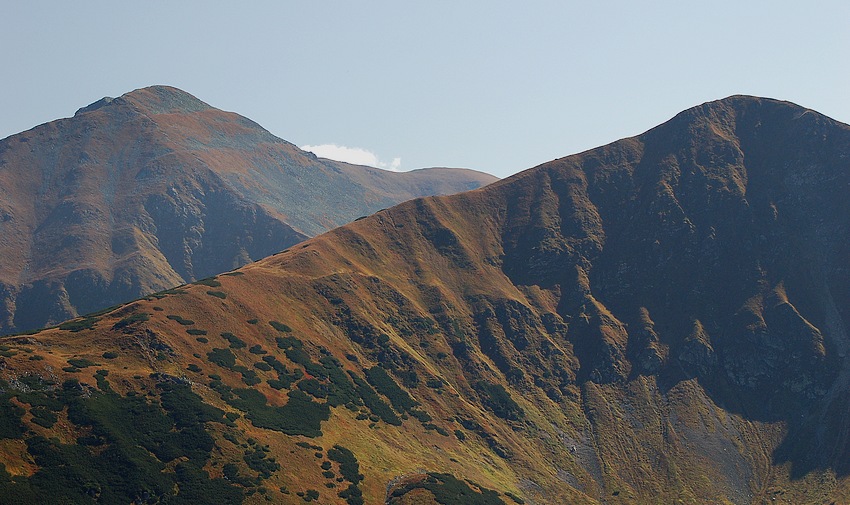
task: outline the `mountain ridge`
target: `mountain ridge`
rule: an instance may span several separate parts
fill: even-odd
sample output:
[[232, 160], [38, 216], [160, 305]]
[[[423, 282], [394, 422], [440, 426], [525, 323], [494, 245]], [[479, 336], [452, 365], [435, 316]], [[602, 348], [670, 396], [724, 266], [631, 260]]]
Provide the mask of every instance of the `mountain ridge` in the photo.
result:
[[162, 86], [139, 89], [114, 99], [102, 99], [79, 110], [74, 117], [55, 121], [0, 141], [0, 192], [1, 196], [0, 285], [0, 332], [27, 330], [230, 269], [265, 256], [335, 226], [414, 196], [470, 189], [495, 179], [480, 172], [457, 169], [422, 170], [407, 175], [320, 159], [275, 136], [244, 116], [219, 110], [178, 89]]
[[[213, 438], [210, 449], [181, 463], [205, 472], [192, 474], [244, 492], [246, 501], [299, 502], [312, 491], [332, 503], [443, 503], [478, 500], [482, 503], [842, 503], [850, 497], [848, 426], [844, 416], [850, 364], [845, 351], [850, 285], [846, 237], [850, 227], [846, 189], [850, 184], [850, 127], [795, 105], [769, 100], [734, 97], [702, 105], [644, 134], [535, 167], [503, 181], [465, 193], [411, 200], [331, 231], [229, 273], [136, 301], [112, 312], [78, 320], [35, 334], [4, 339], [4, 400], [20, 406], [19, 421], [40, 436], [72, 433], [46, 445], [58, 454], [73, 446], [74, 436], [94, 426], [107, 449], [130, 454], [125, 433], [100, 421], [48, 423], [40, 405], [80, 388], [95, 402], [107, 397], [118, 403], [140, 396], [169, 412], [175, 383], [231, 416], [232, 426], [214, 416], [193, 426]], [[8, 489], [47, 478], [54, 470], [34, 436], [14, 435], [29, 440], [27, 447], [9, 442]], [[177, 500], [190, 483], [183, 470], [152, 472], [172, 479], [147, 491], [165, 500]], [[337, 481], [336, 446], [350, 451], [363, 477]], [[256, 463], [256, 450], [282, 463], [273, 471]], [[30, 398], [19, 383], [54, 382]], [[170, 454], [156, 453], [151, 469], [173, 464]], [[318, 414], [308, 423], [292, 413], [293, 405]], [[94, 410], [86, 400], [64, 400], [77, 409]]]

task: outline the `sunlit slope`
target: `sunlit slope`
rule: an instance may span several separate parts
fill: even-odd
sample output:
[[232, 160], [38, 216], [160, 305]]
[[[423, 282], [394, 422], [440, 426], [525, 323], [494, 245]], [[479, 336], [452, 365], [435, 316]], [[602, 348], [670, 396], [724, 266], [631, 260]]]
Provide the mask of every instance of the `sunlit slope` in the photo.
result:
[[176, 88], [157, 86], [137, 90], [114, 99], [106, 98], [79, 110], [74, 117], [51, 122], [0, 141], [0, 333], [31, 330], [180, 284], [232, 269], [281, 250], [311, 236], [414, 197], [463, 191], [492, 182], [497, 178], [470, 170], [438, 168], [399, 173], [320, 159], [275, 136], [243, 116], [215, 108]]
[[[66, 492], [118, 502], [147, 499], [179, 503], [214, 493], [219, 502], [364, 503], [841, 503], [847, 501], [847, 409], [848, 207], [850, 128], [792, 104], [748, 97], [734, 97], [691, 109], [643, 135], [537, 167], [480, 190], [407, 202], [337, 229], [241, 269], [33, 335], [5, 338], [2, 452], [7, 474], [1, 489], [37, 501], [50, 496], [39, 484], [63, 481]], [[146, 412], [130, 429], [119, 421], [126, 412]], [[127, 468], [133, 482], [122, 481], [113, 468]]]

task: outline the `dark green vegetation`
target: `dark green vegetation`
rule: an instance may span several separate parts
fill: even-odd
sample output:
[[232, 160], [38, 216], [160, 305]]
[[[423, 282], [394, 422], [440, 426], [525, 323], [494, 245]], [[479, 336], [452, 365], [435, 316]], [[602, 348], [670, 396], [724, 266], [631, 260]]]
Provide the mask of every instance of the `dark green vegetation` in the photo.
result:
[[373, 414], [388, 424], [398, 426], [402, 424], [401, 420], [388, 404], [373, 390], [365, 380], [353, 374], [351, 374], [358, 395]]
[[490, 384], [484, 381], [479, 381], [476, 385], [476, 389], [483, 404], [493, 411], [496, 415], [504, 419], [509, 420], [516, 421], [523, 417], [524, 413], [520, 407], [510, 396], [510, 395], [501, 384]]
[[408, 412], [418, 405], [410, 396], [407, 392], [400, 388], [392, 378], [382, 367], [377, 366], [369, 369], [365, 370], [366, 377], [370, 384], [374, 386], [378, 392], [387, 397], [390, 401], [394, 409], [398, 412]]
[[[364, 405], [380, 420], [399, 427], [403, 422], [384, 399], [364, 380], [352, 372], [347, 373], [340, 367], [341, 363], [332, 356], [324, 355], [317, 364], [306, 350], [302, 341], [294, 336], [277, 337], [277, 343], [289, 360], [304, 368], [290, 372], [285, 365], [257, 344], [249, 349], [250, 354], [263, 355], [263, 361], [254, 363], [254, 367], [264, 372], [275, 371], [278, 379], [268, 379], [268, 384], [275, 389], [288, 389], [294, 384], [298, 387], [289, 391], [287, 403], [281, 407], [270, 406], [262, 393], [256, 390], [227, 387], [221, 380], [214, 380], [211, 386], [231, 405], [243, 411], [255, 426], [293, 434], [315, 437], [321, 436], [321, 423], [330, 417], [330, 407]], [[371, 379], [401, 412], [406, 410], [416, 413], [412, 409], [416, 404], [383, 369], [376, 367], [366, 372]], [[215, 348], [206, 355], [209, 361], [223, 368], [241, 373], [246, 384], [253, 385], [260, 383], [258, 375], [253, 371], [237, 363], [237, 356], [228, 349]], [[222, 333], [223, 337], [231, 343], [231, 348], [243, 349], [245, 343], [230, 333]], [[304, 372], [312, 377], [302, 378]]]
[[238, 349], [246, 347], [246, 343], [240, 339], [232, 333], [228, 332], [224, 332], [219, 335], [230, 343], [230, 347], [234, 349]]
[[[222, 411], [207, 405], [185, 385], [166, 382], [158, 385], [162, 407], [139, 396], [120, 396], [111, 391], [104, 380], [99, 379], [101, 391], [92, 391], [74, 381], [66, 381], [60, 387], [47, 383], [30, 383], [41, 388], [16, 395], [19, 401], [32, 405], [38, 424], [49, 428], [56, 419], [54, 412], [67, 407], [68, 418], [74, 426], [88, 430], [90, 434], [79, 439], [76, 445], [66, 444], [37, 435], [26, 435], [27, 450], [39, 468], [30, 478], [12, 477], [0, 465], [0, 502], [22, 504], [67, 503], [90, 503], [93, 498], [102, 503], [153, 502], [175, 504], [211, 503], [242, 503], [242, 491], [220, 479], [213, 479], [202, 469], [216, 443], [204, 428], [207, 422], [222, 422]], [[10, 405], [8, 393], [0, 397], [0, 438], [18, 438], [25, 435], [19, 421], [24, 409]], [[167, 471], [168, 465], [179, 458], [178, 462]]]
[[257, 427], [269, 429], [292, 435], [301, 435], [313, 438], [321, 436], [321, 423], [330, 417], [330, 411], [328, 405], [314, 402], [303, 392], [296, 390], [289, 392], [287, 402], [283, 407], [268, 406], [266, 397], [259, 391], [252, 389], [231, 389], [223, 385], [212, 386], [218, 390], [224, 400], [235, 408], [245, 412], [245, 416]]
[[96, 363], [84, 358], [72, 358], [67, 360], [70, 365], [79, 368], [86, 368], [92, 366], [96, 366]]
[[278, 321], [269, 321], [269, 324], [275, 329], [281, 332], [287, 332], [287, 333], [292, 331], [290, 327], [287, 325]]
[[345, 447], [339, 445], [335, 445], [326, 452], [329, 459], [339, 464], [339, 471], [343, 479], [349, 482], [349, 486], [345, 489], [339, 492], [338, 496], [345, 499], [348, 505], [363, 505], [364, 502], [361, 491], [358, 486], [363, 477], [359, 472], [359, 465], [353, 453]]
[[209, 361], [221, 367], [230, 369], [236, 364], [236, 357], [229, 349], [213, 348], [213, 350], [206, 355]]
[[113, 329], [120, 329], [128, 327], [136, 323], [145, 322], [149, 320], [150, 315], [146, 313], [138, 312], [126, 317], [122, 319], [118, 322], [113, 325]]
[[221, 283], [214, 278], [216, 277], [209, 277], [211, 278], [202, 279], [195, 282], [192, 284], [201, 285], [215, 288], [221, 286]]
[[190, 326], [195, 324], [195, 322], [191, 320], [182, 318], [181, 316], [171, 314], [166, 316], [168, 319], [176, 321], [179, 324], [187, 326]]
[[[443, 505], [453, 505], [457, 504], [472, 505], [505, 505], [498, 492], [478, 486], [472, 487], [466, 482], [459, 480], [450, 474], [442, 473], [428, 473], [424, 478], [398, 487], [392, 491], [388, 504], [398, 503], [401, 498], [411, 491], [417, 489], [424, 489], [430, 491], [437, 502]], [[522, 503], [522, 499], [518, 501], [512, 497], [515, 502]]]
[[77, 332], [90, 329], [94, 327], [99, 320], [99, 318], [95, 317], [84, 317], [84, 318], [72, 320], [59, 325], [59, 329], [73, 332]]
[[[319, 363], [314, 362], [301, 340], [295, 337], [277, 337], [277, 343], [289, 360], [302, 367], [312, 377], [301, 379], [302, 372], [298, 369], [291, 373], [276, 357], [265, 355], [261, 363], [254, 363], [254, 367], [262, 371], [275, 371], [278, 379], [268, 379], [268, 384], [275, 389], [289, 389], [294, 382], [298, 388], [289, 392], [289, 402], [282, 407], [269, 406], [265, 397], [259, 391], [243, 389], [231, 389], [218, 380], [210, 385], [220, 393], [225, 401], [245, 412], [248, 419], [257, 426], [293, 434], [315, 437], [321, 435], [321, 422], [329, 418], [329, 407], [365, 405], [376, 418], [394, 426], [400, 426], [402, 421], [390, 405], [364, 380], [352, 372], [346, 373], [340, 366], [340, 362], [332, 356], [322, 356]], [[367, 371], [368, 376], [396, 407], [399, 412], [407, 411], [425, 416], [423, 422], [429, 421], [431, 417], [412, 409], [417, 403], [379, 366]], [[237, 357], [228, 349], [215, 348], [206, 355], [209, 361], [221, 367], [241, 373], [247, 386], [257, 384], [261, 381], [256, 373], [237, 363]], [[245, 348], [244, 342], [226, 332], [224, 336], [231, 344], [231, 348]], [[258, 344], [248, 349], [251, 354], [262, 354], [267, 353]], [[428, 423], [426, 427], [447, 435], [446, 431]], [[320, 401], [315, 402], [310, 397]]]
[[[218, 278], [229, 297], [223, 302], [206, 294], [208, 287], [187, 285], [182, 296], [136, 302], [79, 334], [57, 329], [4, 341], [1, 374], [18, 393], [43, 390], [32, 377], [78, 378], [93, 395], [124, 395], [143, 405], [166, 406], [159, 383], [193, 383], [194, 393], [231, 415], [203, 423], [216, 444], [202, 469], [251, 495], [251, 501], [340, 503], [357, 498], [347, 460], [354, 459], [365, 477], [356, 486], [368, 504], [391, 498], [400, 503], [574, 503], [582, 505], [649, 503], [850, 503], [848, 423], [850, 258], [846, 237], [850, 234], [850, 128], [788, 104], [739, 97], [697, 108], [644, 135], [544, 165], [486, 189], [452, 197], [415, 200], [351, 224], [243, 269], [244, 276]], [[23, 442], [38, 434], [51, 443], [102, 448], [90, 427], [75, 427], [64, 401], [24, 400], [16, 392], [2, 410], [23, 409], [21, 439], [0, 443], [10, 476], [42, 472]], [[164, 314], [185, 314], [210, 331], [209, 345], [200, 344]], [[101, 345], [121, 353], [119, 359], [88, 368], [67, 365], [67, 359], [101, 356]], [[169, 416], [170, 435], [154, 436], [160, 447], [174, 446], [185, 431]], [[111, 327], [134, 312], [157, 314], [122, 331]], [[160, 462], [168, 457], [141, 440], [145, 453]], [[167, 461], [163, 475], [176, 475], [175, 465], [201, 459]], [[283, 320], [290, 332], [264, 323]], [[204, 374], [186, 369], [196, 363]]]

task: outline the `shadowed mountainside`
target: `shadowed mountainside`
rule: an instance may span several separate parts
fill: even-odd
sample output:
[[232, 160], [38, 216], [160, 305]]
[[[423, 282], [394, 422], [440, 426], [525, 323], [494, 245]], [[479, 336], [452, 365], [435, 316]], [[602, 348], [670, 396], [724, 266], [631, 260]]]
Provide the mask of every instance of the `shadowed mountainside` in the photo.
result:
[[[298, 503], [317, 494], [323, 503], [846, 503], [850, 497], [846, 405], [850, 374], [846, 332], [850, 297], [847, 231], [850, 218], [850, 127], [787, 102], [738, 96], [693, 108], [642, 135], [548, 163], [473, 192], [410, 201], [337, 229], [234, 272], [137, 301], [105, 315], [76, 320], [31, 336], [5, 338], [2, 407], [8, 414], [0, 438], [6, 468], [0, 491], [47, 499], [38, 486], [70, 473], [86, 484], [67, 484], [67, 493], [117, 493], [103, 461], [124, 461], [136, 473], [122, 500], [146, 496], [176, 503], [194, 496], [200, 483], [232, 501]], [[128, 433], [104, 414], [147, 407], [164, 419]], [[167, 439], [177, 448], [137, 453]]]
[[397, 173], [322, 159], [274, 136], [246, 118], [213, 108], [179, 89], [157, 86], [137, 90], [115, 99], [105, 98], [79, 110], [74, 117], [55, 121], [0, 141], [0, 334], [38, 328], [172, 286], [235, 268], [357, 218], [417, 196], [453, 193], [479, 187], [497, 178], [470, 170], [436, 168]]

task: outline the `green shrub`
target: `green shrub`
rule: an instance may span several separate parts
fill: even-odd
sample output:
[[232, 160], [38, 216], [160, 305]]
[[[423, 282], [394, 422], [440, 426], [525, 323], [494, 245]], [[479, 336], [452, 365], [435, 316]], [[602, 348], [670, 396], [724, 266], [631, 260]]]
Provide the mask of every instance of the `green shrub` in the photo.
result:
[[283, 332], [287, 333], [292, 331], [290, 327], [287, 325], [277, 321], [269, 321], [269, 324], [275, 329], [281, 332]]
[[86, 368], [92, 366], [96, 366], [96, 363], [84, 358], [73, 358], [66, 360], [70, 365], [77, 368]]
[[334, 407], [347, 404], [352, 404], [361, 401], [353, 383], [351, 381], [336, 359], [330, 356], [324, 356], [319, 360], [329, 381], [329, 386], [328, 403]]
[[298, 390], [289, 391], [289, 401], [283, 407], [269, 406], [265, 397], [262, 393], [254, 389], [233, 389], [235, 397], [225, 400], [234, 407], [245, 412], [245, 417], [251, 421], [256, 427], [274, 430], [291, 435], [302, 435], [313, 438], [321, 436], [321, 422], [329, 420], [330, 412], [328, 405], [313, 402], [310, 397]]
[[261, 380], [257, 374], [253, 371], [241, 366], [234, 366], [233, 369], [241, 373], [242, 377], [241, 378], [243, 382], [247, 385], [252, 386], [259, 384]]
[[167, 319], [173, 320], [179, 324], [186, 326], [190, 326], [195, 324], [195, 322], [191, 320], [182, 318], [181, 316], [172, 314], [170, 315], [166, 315]]
[[519, 505], [523, 505], [526, 503], [523, 499], [516, 495], [510, 492], [505, 492], [504, 494], [508, 497], [512, 499], [513, 501]]
[[222, 299], [226, 299], [227, 297], [226, 293], [225, 293], [221, 291], [208, 290], [205, 294], [212, 296]]
[[198, 285], [202, 285], [215, 288], [216, 287], [220, 287], [221, 285], [220, 281], [215, 280], [215, 277], [211, 277], [205, 279], [199, 280], [193, 283], [194, 284]]
[[0, 439], [13, 438], [20, 438], [23, 434], [25, 429], [21, 422], [21, 418], [25, 411], [19, 406], [14, 404], [9, 401], [11, 397], [9, 394], [0, 394]]
[[402, 424], [400, 419], [388, 404], [382, 400], [366, 381], [350, 372], [349, 373], [355, 384], [358, 395], [363, 401], [366, 406], [376, 415], [385, 422], [389, 424], [399, 426]]
[[274, 458], [267, 458], [267, 452], [261, 449], [256, 449], [246, 452], [243, 458], [249, 468], [250, 468], [258, 473], [261, 479], [268, 479], [275, 472], [281, 468]]
[[318, 380], [312, 378], [308, 379], [302, 380], [297, 384], [298, 388], [316, 398], [325, 399], [328, 395], [328, 387], [318, 381]]
[[431, 378], [426, 381], [426, 386], [433, 389], [441, 389], [444, 385], [443, 381], [441, 379], [437, 378]]
[[136, 313], [122, 319], [114, 324], [112, 328], [114, 330], [121, 329], [129, 326], [133, 324], [141, 322], [145, 322], [149, 320], [149, 314], [145, 313]]
[[102, 354], [102, 357], [106, 359], [114, 359], [118, 358], [119, 354], [115, 352], [111, 351], [107, 351]]
[[340, 474], [349, 482], [356, 485], [364, 478], [359, 472], [359, 465], [353, 453], [348, 449], [339, 445], [335, 445], [326, 452], [329, 459], [340, 464]]
[[412, 416], [416, 418], [422, 423], [427, 423], [434, 419], [427, 413], [421, 410], [414, 409], [409, 412]]
[[291, 382], [284, 381], [273, 379], [267, 381], [268, 385], [274, 389], [278, 390], [287, 389], [291, 384]]
[[213, 348], [211, 352], [207, 353], [208, 360], [221, 367], [230, 369], [235, 365], [236, 359], [232, 352], [228, 349]]
[[390, 375], [382, 368], [382, 367], [376, 366], [365, 370], [366, 377], [370, 384], [380, 393], [387, 397], [396, 411], [401, 412], [409, 411], [418, 405], [410, 396], [407, 392], [400, 388]]
[[426, 430], [430, 430], [435, 431], [441, 435], [444, 436], [449, 436], [449, 432], [442, 428], [438, 426], [431, 423], [424, 423], [423, 426]]
[[73, 332], [78, 332], [84, 330], [93, 328], [99, 319], [95, 317], [85, 317], [81, 319], [77, 319], [63, 323], [59, 325], [59, 329], [68, 331]]
[[457, 479], [449, 474], [429, 472], [424, 480], [407, 484], [393, 492], [392, 497], [396, 498], [404, 495], [415, 489], [426, 489], [432, 493], [436, 502], [445, 505], [462, 503], [466, 505], [505, 505], [498, 492], [477, 486], [477, 490], [472, 489], [466, 482]]
[[[56, 395], [62, 405], [67, 405], [68, 419], [75, 425], [88, 428], [91, 434], [77, 439], [77, 444], [62, 444], [57, 440], [35, 436], [27, 439], [27, 449], [39, 469], [32, 476], [16, 478], [14, 503], [90, 503], [94, 492], [101, 503], [132, 503], [144, 494], [161, 503], [239, 503], [241, 492], [222, 479], [211, 479], [202, 469], [215, 443], [205, 430], [202, 423], [221, 418], [185, 385], [167, 385], [161, 395], [163, 405], [149, 403], [144, 396], [122, 397], [110, 391], [86, 393], [77, 381], [66, 381], [59, 390], [41, 395]], [[54, 415], [43, 407], [33, 407], [36, 424], [49, 425]], [[166, 464], [179, 456], [184, 459], [170, 472], [166, 471]], [[98, 370], [97, 379], [102, 379], [107, 374]], [[98, 451], [91, 451], [87, 446], [98, 446]], [[42, 401], [50, 400], [49, 396], [42, 396]]]
[[364, 501], [362, 497], [362, 492], [359, 487], [354, 484], [350, 484], [347, 489], [338, 493], [338, 496], [345, 499], [348, 505], [363, 505]]
[[275, 339], [278, 347], [285, 350], [291, 348], [295, 348], [299, 349], [303, 347], [303, 343], [298, 339], [294, 337], [276, 337]]
[[207, 331], [201, 329], [191, 328], [186, 330], [187, 334], [195, 336], [198, 336], [207, 335]]
[[255, 362], [253, 366], [258, 369], [262, 371], [272, 371], [272, 367], [267, 363], [262, 361], [260, 362]]
[[507, 420], [518, 420], [524, 416], [524, 412], [521, 408], [510, 396], [503, 386], [498, 384], [491, 384], [484, 381], [480, 381], [474, 386], [484, 405], [490, 409], [498, 416]]
[[223, 332], [219, 335], [230, 343], [230, 348], [237, 349], [243, 348], [247, 346], [245, 342], [240, 339], [232, 333], [228, 332]]
[[241, 485], [244, 487], [250, 487], [259, 483], [259, 481], [248, 477], [240, 477], [237, 465], [231, 463], [227, 463], [222, 468], [223, 474], [226, 479]]

